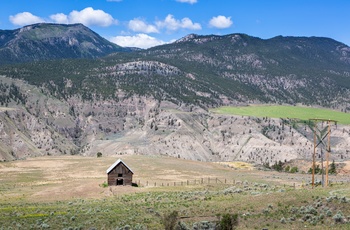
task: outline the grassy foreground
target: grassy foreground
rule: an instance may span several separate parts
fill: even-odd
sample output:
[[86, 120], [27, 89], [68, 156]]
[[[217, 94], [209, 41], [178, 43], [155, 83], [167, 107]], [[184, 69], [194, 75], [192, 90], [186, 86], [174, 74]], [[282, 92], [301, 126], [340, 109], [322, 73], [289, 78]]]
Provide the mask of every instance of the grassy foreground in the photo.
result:
[[[164, 221], [170, 223], [170, 215], [174, 210], [178, 213], [176, 222], [180, 222], [181, 229], [193, 229], [193, 225], [200, 229], [215, 225], [222, 214], [238, 214], [238, 229], [330, 229], [350, 229], [350, 206], [350, 184], [337, 184], [325, 189], [317, 187], [313, 189], [300, 186], [300, 181], [308, 179], [310, 175], [302, 175], [260, 171], [248, 169], [235, 169], [221, 164], [189, 161], [166, 157], [144, 156], [122, 156], [123, 160], [135, 171], [135, 182], [141, 181], [141, 187], [106, 187], [100, 186], [106, 179], [105, 170], [117, 159], [110, 157], [99, 158], [63, 156], [59, 157], [44, 157], [15, 162], [0, 163], [0, 229], [127, 229], [128, 225], [132, 229], [164, 229]], [[197, 184], [172, 185], [172, 182], [186, 182], [197, 178]], [[200, 183], [200, 178], [210, 177], [219, 178], [219, 182], [213, 179], [210, 183]], [[146, 181], [153, 185], [146, 186]], [[157, 187], [152, 184], [157, 181]]]
[[239, 115], [259, 117], [284, 118], [290, 118], [303, 120], [314, 119], [316, 118], [321, 119], [325, 119], [336, 120], [340, 124], [350, 124], [350, 114], [332, 110], [327, 109], [306, 107], [294, 106], [270, 105], [251, 105], [253, 106], [233, 107], [222, 107], [211, 110], [216, 113], [235, 115]]

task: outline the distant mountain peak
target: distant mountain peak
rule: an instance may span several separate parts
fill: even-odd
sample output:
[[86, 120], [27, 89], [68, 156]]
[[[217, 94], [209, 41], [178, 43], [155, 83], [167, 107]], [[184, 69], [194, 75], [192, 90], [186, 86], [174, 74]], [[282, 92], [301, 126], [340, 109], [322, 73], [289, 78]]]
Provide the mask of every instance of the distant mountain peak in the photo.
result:
[[243, 35], [244, 34], [240, 34], [236, 33], [237, 34], [221, 35], [206, 35], [190, 34], [176, 41], [175, 43], [179, 43], [192, 42], [197, 44], [201, 44], [214, 41], [230, 38], [232, 42], [237, 42], [237, 41], [242, 39]]
[[123, 48], [107, 40], [82, 24], [65, 24], [43, 23], [38, 23], [36, 24], [28, 25], [16, 30], [0, 30], [0, 65], [4, 64], [33, 61], [72, 58], [93, 58], [105, 56], [117, 52], [130, 51], [130, 48]]
[[212, 35], [204, 35], [190, 34], [180, 39], [175, 42], [176, 43], [192, 42], [197, 44], [201, 44], [212, 41], [222, 39], [223, 37], [224, 36]]
[[179, 43], [186, 42], [193, 40], [195, 38], [199, 37], [199, 35], [195, 34], [188, 34], [190, 35], [186, 35], [186, 36], [175, 41], [175, 43]]

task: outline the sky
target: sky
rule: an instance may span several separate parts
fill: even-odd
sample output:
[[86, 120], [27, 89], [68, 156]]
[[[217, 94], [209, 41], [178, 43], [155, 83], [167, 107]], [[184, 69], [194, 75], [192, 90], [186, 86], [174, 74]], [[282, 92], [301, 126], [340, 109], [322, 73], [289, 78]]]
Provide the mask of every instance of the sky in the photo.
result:
[[208, 34], [223, 35], [237, 33], [243, 33], [253, 36], [267, 39], [277, 36], [308, 36], [329, 37], [350, 46], [350, 0], [0, 0], [0, 30], [10, 30], [20, 28], [26, 25], [43, 22], [66, 24], [81, 23], [108, 40], [124, 47], [132, 47], [147, 48], [172, 42], [189, 34], [210, 35]]

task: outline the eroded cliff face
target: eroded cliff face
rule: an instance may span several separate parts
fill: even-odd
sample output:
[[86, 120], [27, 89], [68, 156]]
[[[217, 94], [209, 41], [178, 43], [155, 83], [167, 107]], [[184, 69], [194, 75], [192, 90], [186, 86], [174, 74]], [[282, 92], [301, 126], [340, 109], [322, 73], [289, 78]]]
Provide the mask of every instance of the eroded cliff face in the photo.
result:
[[[45, 93], [45, 89], [37, 88], [22, 81], [1, 77], [2, 85], [18, 89], [17, 94], [24, 98], [23, 103], [14, 96], [0, 109], [0, 161], [20, 159], [28, 157], [44, 155], [78, 154], [88, 156], [95, 156], [99, 151], [104, 155], [140, 154], [157, 155], [166, 155], [174, 157], [202, 161], [246, 161], [260, 164], [278, 161], [288, 161], [294, 159], [310, 159], [313, 152], [313, 136], [311, 130], [304, 124], [293, 125], [288, 120], [234, 116], [218, 115], [193, 106], [177, 105], [167, 101], [160, 102], [149, 97], [132, 96], [128, 97], [121, 91], [117, 92], [115, 99], [98, 99], [87, 101], [82, 100], [79, 96], [71, 97], [64, 100]], [[332, 126], [332, 159], [350, 159], [350, 126]]]

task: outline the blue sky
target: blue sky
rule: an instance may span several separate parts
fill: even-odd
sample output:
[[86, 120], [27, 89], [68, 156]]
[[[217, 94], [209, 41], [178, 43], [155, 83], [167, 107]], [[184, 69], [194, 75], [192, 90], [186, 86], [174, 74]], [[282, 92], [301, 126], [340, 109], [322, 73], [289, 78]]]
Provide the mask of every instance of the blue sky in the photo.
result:
[[346, 44], [350, 46], [350, 0], [0, 0], [0, 29], [6, 30], [19, 28], [26, 25], [40, 22], [61, 23], [65, 24], [82, 23], [107, 39], [120, 45], [146, 48], [173, 41], [192, 33], [203, 35], [213, 34], [220, 35], [235, 33], [243, 33], [265, 39], [280, 35], [285, 36], [314, 36], [329, 37]]

